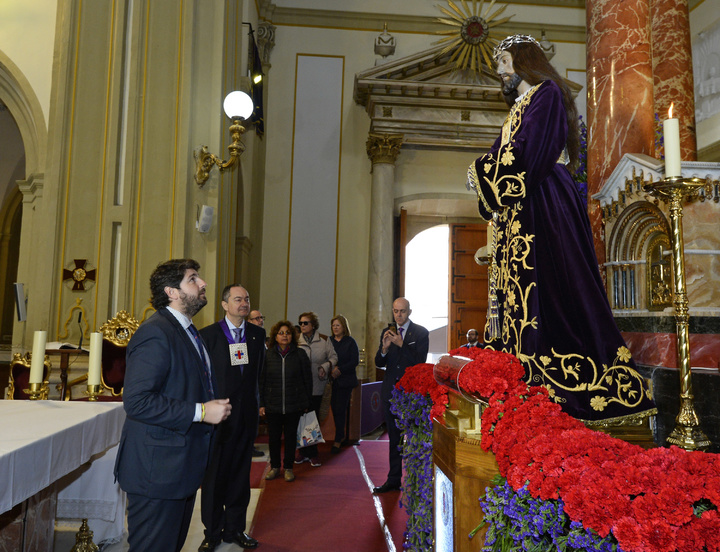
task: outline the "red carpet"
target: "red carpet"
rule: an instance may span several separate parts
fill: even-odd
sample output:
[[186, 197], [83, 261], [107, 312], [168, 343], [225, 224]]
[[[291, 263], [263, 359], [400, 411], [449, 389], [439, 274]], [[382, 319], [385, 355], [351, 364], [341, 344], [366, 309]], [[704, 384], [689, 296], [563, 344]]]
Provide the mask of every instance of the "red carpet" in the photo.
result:
[[387, 441], [363, 441], [358, 448], [343, 448], [340, 454], [330, 455], [330, 444], [320, 445], [321, 468], [312, 468], [308, 462], [294, 466], [296, 481], [287, 484], [282, 477], [264, 483], [264, 489], [261, 495], [250, 534], [260, 542], [263, 552], [378, 552], [386, 550], [402, 550], [403, 535], [408, 517], [406, 512], [399, 507], [400, 492], [393, 492], [377, 496], [373, 495], [363, 475], [362, 462], [372, 485], [382, 485], [387, 474], [388, 462]]

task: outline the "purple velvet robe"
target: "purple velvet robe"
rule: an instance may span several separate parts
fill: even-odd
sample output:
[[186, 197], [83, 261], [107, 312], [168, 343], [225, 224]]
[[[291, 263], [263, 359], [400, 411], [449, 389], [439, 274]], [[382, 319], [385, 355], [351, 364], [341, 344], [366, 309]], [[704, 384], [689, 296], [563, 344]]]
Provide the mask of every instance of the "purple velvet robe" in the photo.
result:
[[528, 384], [547, 386], [551, 396], [568, 414], [585, 421], [619, 422], [653, 412], [655, 408], [643, 378], [636, 370], [630, 353], [614, 321], [597, 265], [590, 225], [583, 201], [565, 164], [567, 128], [566, 113], [559, 87], [553, 81], [546, 81], [530, 89], [512, 108], [503, 127], [503, 132], [490, 151], [472, 164], [468, 173], [469, 183], [477, 190], [480, 215], [488, 221], [497, 212], [495, 260], [500, 338], [490, 340], [486, 329], [485, 346], [517, 355], [525, 367]]

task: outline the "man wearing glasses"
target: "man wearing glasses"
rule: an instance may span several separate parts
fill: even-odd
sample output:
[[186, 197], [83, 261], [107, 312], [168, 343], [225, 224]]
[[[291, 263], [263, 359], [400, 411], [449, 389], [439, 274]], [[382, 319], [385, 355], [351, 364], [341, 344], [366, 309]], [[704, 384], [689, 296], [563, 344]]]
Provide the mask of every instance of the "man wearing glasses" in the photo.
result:
[[200, 332], [208, 346], [220, 392], [229, 398], [234, 411], [220, 427], [215, 437], [209, 465], [202, 487], [201, 502], [201, 513], [205, 531], [205, 538], [199, 548], [199, 552], [212, 552], [222, 541], [234, 543], [245, 549], [257, 548], [259, 542], [245, 533], [247, 508], [250, 498], [250, 472], [253, 446], [258, 426], [258, 379], [265, 355], [265, 331], [260, 327], [245, 322], [250, 310], [250, 299], [248, 291], [239, 284], [229, 284], [222, 292], [222, 306], [225, 315], [220, 321], [205, 328]]
[[253, 324], [260, 327], [264, 328], [264, 322], [265, 318], [259, 310], [251, 310], [248, 317], [248, 321]]

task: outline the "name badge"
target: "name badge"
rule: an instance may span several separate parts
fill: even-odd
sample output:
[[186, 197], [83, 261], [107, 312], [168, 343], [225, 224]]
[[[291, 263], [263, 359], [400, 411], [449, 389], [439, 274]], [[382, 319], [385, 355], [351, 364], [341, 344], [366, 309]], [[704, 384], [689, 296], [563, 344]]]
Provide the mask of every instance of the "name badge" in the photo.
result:
[[248, 364], [248, 356], [247, 343], [238, 343], [234, 344], [230, 344], [229, 347], [230, 357], [231, 361], [231, 365], [235, 366], [240, 365], [244, 365]]

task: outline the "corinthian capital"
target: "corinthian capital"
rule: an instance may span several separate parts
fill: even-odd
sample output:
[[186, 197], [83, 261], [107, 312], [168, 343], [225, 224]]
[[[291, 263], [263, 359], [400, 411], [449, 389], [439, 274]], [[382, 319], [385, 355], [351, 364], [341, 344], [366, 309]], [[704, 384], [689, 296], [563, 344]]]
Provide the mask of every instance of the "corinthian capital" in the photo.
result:
[[385, 163], [394, 164], [399, 154], [403, 139], [403, 136], [399, 134], [389, 134], [369, 133], [366, 143], [366, 150], [369, 157], [373, 164], [380, 163]]
[[257, 35], [257, 42], [262, 64], [265, 66], [270, 67], [270, 54], [275, 45], [275, 31], [276, 27], [267, 21], [262, 21], [258, 24]]

